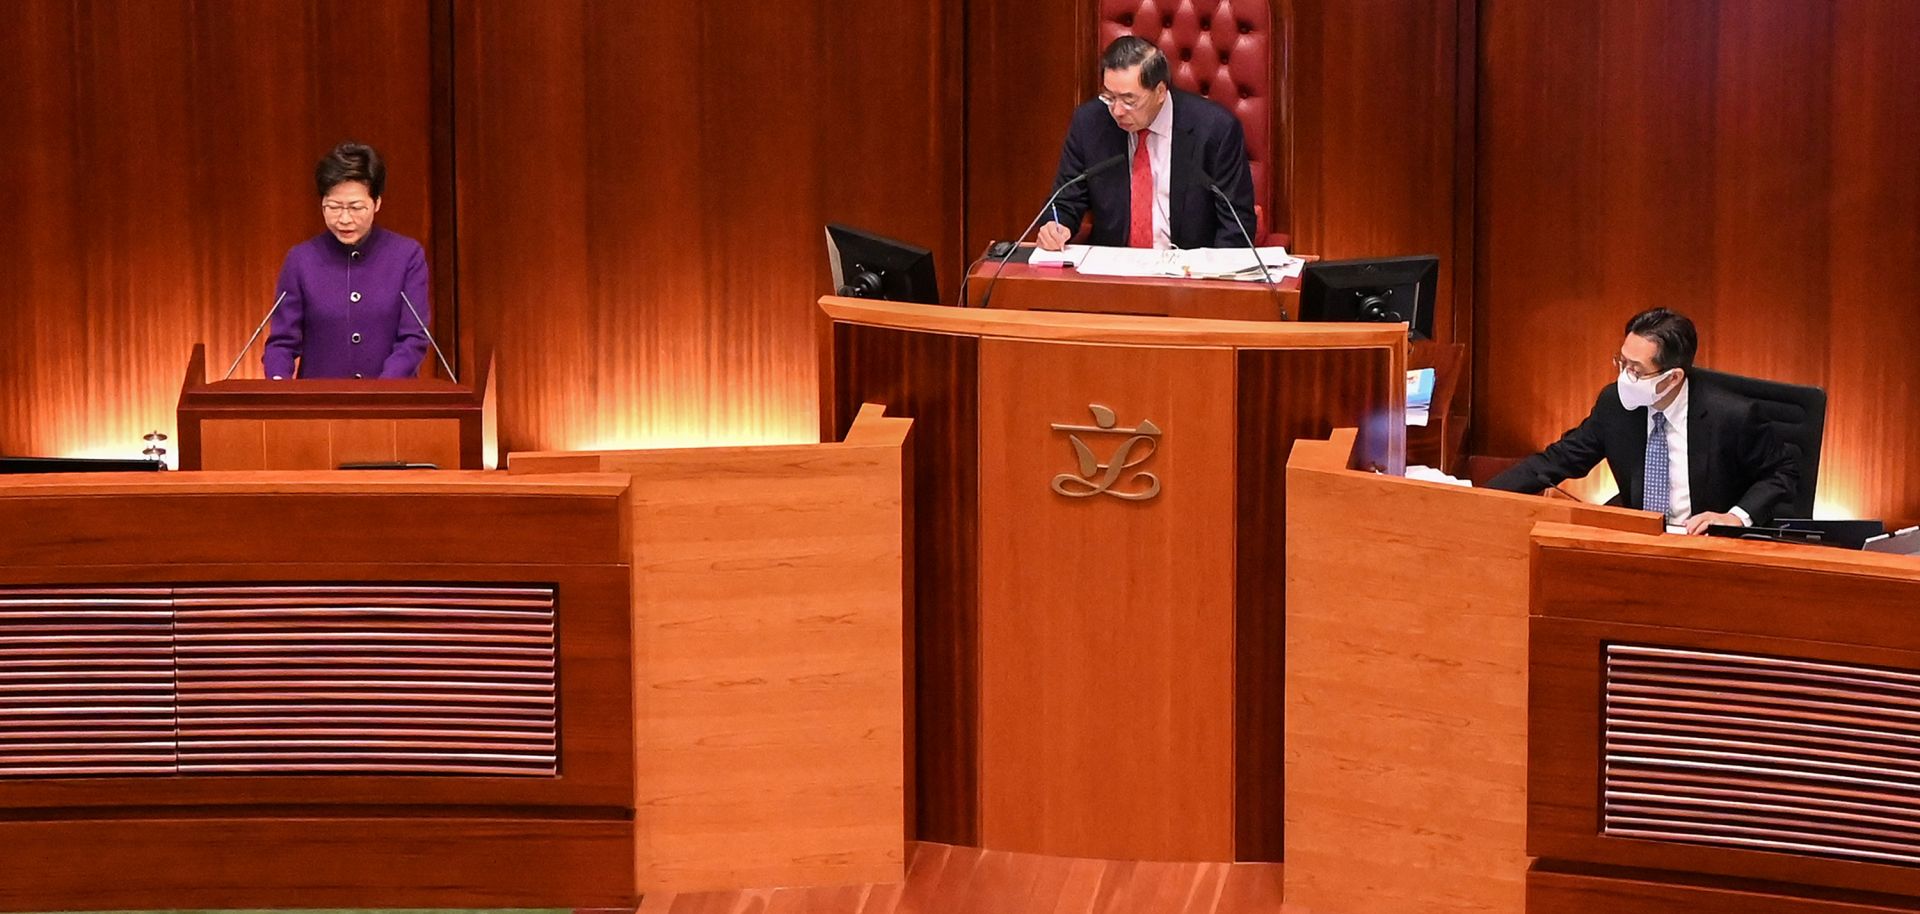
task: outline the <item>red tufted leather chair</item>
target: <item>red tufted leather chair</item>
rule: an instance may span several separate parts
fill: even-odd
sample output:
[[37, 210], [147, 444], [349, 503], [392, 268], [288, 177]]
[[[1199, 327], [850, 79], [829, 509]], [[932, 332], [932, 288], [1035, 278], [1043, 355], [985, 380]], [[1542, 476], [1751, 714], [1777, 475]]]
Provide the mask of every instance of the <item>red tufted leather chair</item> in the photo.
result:
[[1252, 174], [1258, 226], [1255, 231], [1264, 244], [1289, 244], [1285, 234], [1271, 234], [1272, 214], [1279, 212], [1279, 188], [1274, 179], [1272, 124], [1276, 105], [1274, 100], [1273, 33], [1269, 0], [1099, 0], [1098, 9], [1099, 48], [1128, 33], [1153, 41], [1170, 59], [1172, 86], [1210, 98], [1235, 114], [1243, 126]]

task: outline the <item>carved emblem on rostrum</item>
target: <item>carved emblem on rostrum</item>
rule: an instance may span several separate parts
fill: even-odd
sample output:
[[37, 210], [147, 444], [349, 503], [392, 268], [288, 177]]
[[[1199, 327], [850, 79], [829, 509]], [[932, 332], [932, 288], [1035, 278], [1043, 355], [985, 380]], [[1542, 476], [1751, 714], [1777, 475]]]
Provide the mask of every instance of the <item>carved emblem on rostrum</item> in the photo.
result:
[[[1154, 473], [1143, 471], [1128, 472], [1151, 458], [1157, 451], [1162, 430], [1150, 420], [1142, 420], [1133, 428], [1118, 428], [1115, 411], [1105, 405], [1089, 404], [1095, 425], [1052, 423], [1053, 431], [1066, 432], [1079, 472], [1062, 473], [1052, 478], [1051, 487], [1060, 496], [1082, 498], [1103, 494], [1130, 501], [1142, 501], [1154, 498], [1161, 492], [1161, 481]], [[1124, 436], [1103, 463], [1083, 436], [1104, 444], [1112, 436]]]

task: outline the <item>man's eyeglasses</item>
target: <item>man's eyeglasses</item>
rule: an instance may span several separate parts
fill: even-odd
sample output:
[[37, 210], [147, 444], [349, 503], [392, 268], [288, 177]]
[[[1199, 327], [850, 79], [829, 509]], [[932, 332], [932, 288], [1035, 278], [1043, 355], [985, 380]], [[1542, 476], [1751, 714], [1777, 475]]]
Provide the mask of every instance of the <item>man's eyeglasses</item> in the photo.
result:
[[1617, 355], [1612, 358], [1612, 364], [1617, 371], [1625, 374], [1634, 380], [1642, 380], [1655, 377], [1665, 372], [1661, 369], [1656, 369], [1652, 371], [1645, 371], [1636, 363], [1627, 360]]
[[1124, 110], [1131, 111], [1139, 109], [1147, 103], [1147, 97], [1141, 96], [1116, 96], [1103, 93], [1098, 96], [1098, 100], [1110, 108], [1117, 106]]
[[370, 206], [362, 202], [356, 202], [349, 204], [342, 204], [331, 202], [324, 202], [321, 207], [328, 217], [337, 217], [345, 212], [359, 218], [370, 211]]

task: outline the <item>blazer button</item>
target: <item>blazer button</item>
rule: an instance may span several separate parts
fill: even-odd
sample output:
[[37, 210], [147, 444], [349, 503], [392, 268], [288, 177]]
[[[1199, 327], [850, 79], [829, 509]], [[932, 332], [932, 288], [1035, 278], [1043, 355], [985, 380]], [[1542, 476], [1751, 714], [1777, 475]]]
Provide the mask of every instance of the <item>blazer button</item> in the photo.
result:
[[363, 374], [356, 372], [353, 377], [356, 379], [363, 379]]
[[359, 344], [362, 340], [362, 334], [358, 332], [351, 333], [350, 341], [354, 344]]
[[351, 292], [349, 297], [350, 301], [356, 303], [361, 300], [361, 294], [356, 291]]

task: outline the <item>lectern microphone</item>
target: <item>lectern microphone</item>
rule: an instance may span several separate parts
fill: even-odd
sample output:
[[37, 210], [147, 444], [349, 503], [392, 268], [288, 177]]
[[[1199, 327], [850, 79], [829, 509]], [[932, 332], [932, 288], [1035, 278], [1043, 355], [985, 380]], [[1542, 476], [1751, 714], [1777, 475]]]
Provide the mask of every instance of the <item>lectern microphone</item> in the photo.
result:
[[457, 377], [421, 316], [404, 291], [401, 291], [401, 296], [409, 311], [425, 334], [448, 378], [458, 384]]
[[1208, 188], [1228, 210], [1260, 268], [1262, 276], [1269, 286], [1282, 320], [1288, 320], [1288, 313], [1278, 285], [1264, 261], [1257, 245], [1251, 237], [1230, 198], [1215, 182], [1209, 182]]
[[1021, 241], [1038, 226], [1039, 221], [1047, 214], [1055, 202], [1064, 191], [1127, 159], [1123, 152], [1097, 163], [1061, 184], [1048, 198], [1027, 228], [1014, 241], [999, 260], [983, 294], [981, 307], [989, 307], [992, 290], [1002, 271]]
[[222, 380], [230, 379], [232, 375], [248, 350], [264, 329], [288, 293], [282, 290], [273, 304], [243, 348], [236, 356]]

